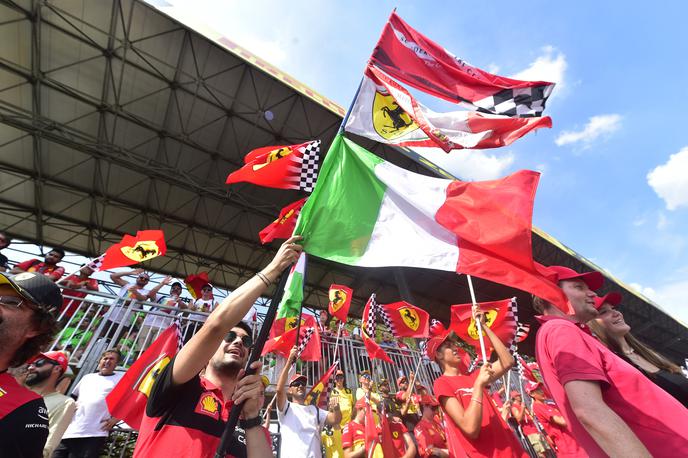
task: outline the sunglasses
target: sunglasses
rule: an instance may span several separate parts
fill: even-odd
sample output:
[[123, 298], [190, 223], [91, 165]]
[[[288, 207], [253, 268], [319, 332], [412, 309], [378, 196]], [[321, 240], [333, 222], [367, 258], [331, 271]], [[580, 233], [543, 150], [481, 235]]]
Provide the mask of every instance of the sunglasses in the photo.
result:
[[[248, 349], [252, 347], [253, 343], [252, 337], [248, 335], [242, 335], [240, 338], [243, 346]], [[223, 340], [227, 343], [232, 343], [240, 336], [234, 331], [229, 331]]]
[[30, 364], [32, 365], [38, 368], [39, 368], [47, 364], [57, 365], [59, 364], [54, 361], [47, 359], [43, 358], [45, 359], [40, 359], [35, 361], [32, 363]]
[[306, 383], [303, 381], [297, 381], [291, 384], [290, 383], [290, 387], [302, 387], [306, 386]]

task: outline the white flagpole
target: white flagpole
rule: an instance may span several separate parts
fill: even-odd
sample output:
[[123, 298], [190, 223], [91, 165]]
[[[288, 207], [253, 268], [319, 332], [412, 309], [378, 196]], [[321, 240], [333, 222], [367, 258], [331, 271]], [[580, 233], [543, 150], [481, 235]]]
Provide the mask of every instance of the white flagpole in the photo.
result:
[[[482, 358], [484, 363], [487, 363], [487, 359], [485, 346], [482, 329], [482, 325], [479, 319], [475, 319], [475, 315], [474, 317], [479, 337]], [[478, 306], [475, 295], [474, 288], [472, 283], [472, 279], [470, 275], [466, 275], [468, 282], [472, 303], [474, 308], [477, 308]]]
[[338, 328], [335, 344], [335, 348], [333, 356], [333, 362], [337, 360], [338, 354], [339, 346], [338, 346], [340, 338], [344, 323], [340, 321]]

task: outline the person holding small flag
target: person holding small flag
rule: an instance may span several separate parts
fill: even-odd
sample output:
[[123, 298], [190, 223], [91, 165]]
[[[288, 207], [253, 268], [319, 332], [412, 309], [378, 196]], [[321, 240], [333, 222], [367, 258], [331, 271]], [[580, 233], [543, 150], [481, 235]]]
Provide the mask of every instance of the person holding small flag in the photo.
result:
[[341, 414], [341, 419], [339, 424], [332, 425], [323, 432], [322, 439], [325, 450], [326, 458], [343, 458], [344, 454], [342, 443], [342, 429], [352, 420], [352, 411], [354, 407], [354, 398], [352, 390], [345, 386], [345, 376], [342, 370], [338, 369], [335, 374], [335, 385], [331, 391], [331, 396], [337, 400]]
[[[344, 428], [342, 432], [342, 445], [344, 449], [344, 458], [385, 458], [380, 447], [377, 434], [375, 434], [375, 442], [370, 442], [366, 436], [366, 423], [369, 421], [374, 422], [372, 415], [366, 416], [369, 401], [365, 396], [356, 401], [354, 408], [355, 414], [352, 420]], [[371, 430], [376, 430], [376, 425], [369, 425]], [[370, 450], [366, 450], [370, 446], [374, 447]]]

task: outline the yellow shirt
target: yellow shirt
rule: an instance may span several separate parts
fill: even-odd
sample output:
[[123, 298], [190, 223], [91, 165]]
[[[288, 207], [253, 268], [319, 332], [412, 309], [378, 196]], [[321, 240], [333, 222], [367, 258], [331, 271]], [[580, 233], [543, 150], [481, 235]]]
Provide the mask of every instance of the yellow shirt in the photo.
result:
[[339, 400], [339, 405], [342, 416], [340, 424], [342, 428], [352, 420], [352, 412], [354, 404], [354, 400], [352, 392], [349, 388], [344, 388], [340, 390], [336, 387], [334, 387], [331, 392], [331, 396], [337, 396]]

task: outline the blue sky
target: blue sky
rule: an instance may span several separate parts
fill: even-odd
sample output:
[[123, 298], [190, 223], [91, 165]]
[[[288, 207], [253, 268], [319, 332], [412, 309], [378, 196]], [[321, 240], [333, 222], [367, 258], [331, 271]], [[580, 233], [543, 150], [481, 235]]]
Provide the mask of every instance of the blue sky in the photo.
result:
[[412, 26], [471, 64], [507, 76], [558, 82], [545, 113], [553, 117], [553, 128], [540, 130], [506, 148], [481, 151], [456, 151], [441, 159], [444, 167], [463, 179], [497, 178], [524, 167], [542, 171], [533, 223], [643, 293], [686, 324], [688, 315], [684, 291], [688, 291], [688, 134], [685, 124], [688, 87], [685, 83], [688, 72], [688, 42], [683, 32], [688, 5], [683, 2], [663, 2], [653, 7], [646, 3], [586, 1], [568, 2], [495, 2], [372, 2], [288, 1], [166, 0], [193, 20], [202, 22], [342, 105], [349, 106], [369, 55], [393, 7]]

